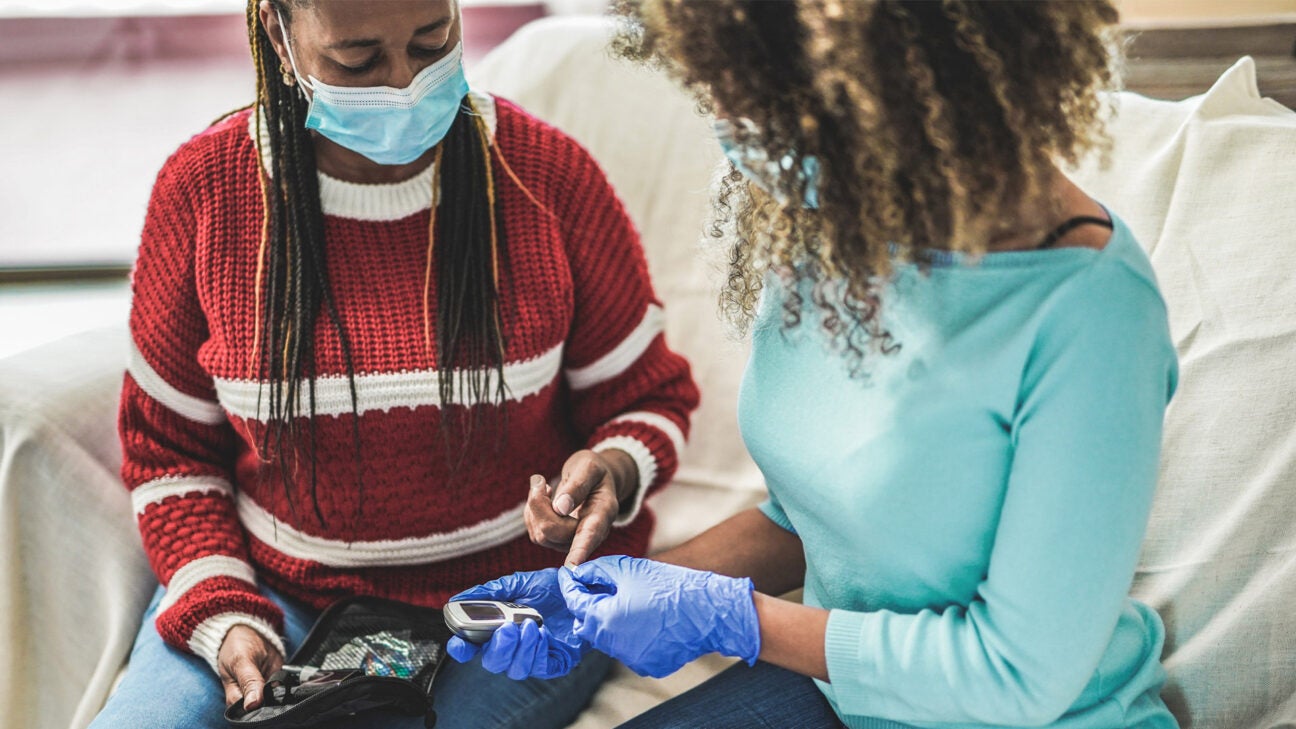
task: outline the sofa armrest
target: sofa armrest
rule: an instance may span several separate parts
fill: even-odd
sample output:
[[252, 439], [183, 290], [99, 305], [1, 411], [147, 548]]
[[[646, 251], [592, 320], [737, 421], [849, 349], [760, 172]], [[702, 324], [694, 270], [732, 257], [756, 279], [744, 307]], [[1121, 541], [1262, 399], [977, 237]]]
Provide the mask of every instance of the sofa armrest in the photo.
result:
[[98, 712], [131, 648], [141, 617], [156, 584], [143, 553], [127, 493], [118, 476], [120, 457], [115, 422], [127, 346], [124, 326], [84, 333], [0, 360], [0, 614], [5, 650], [0, 652], [0, 701], [12, 726], [82, 727]]

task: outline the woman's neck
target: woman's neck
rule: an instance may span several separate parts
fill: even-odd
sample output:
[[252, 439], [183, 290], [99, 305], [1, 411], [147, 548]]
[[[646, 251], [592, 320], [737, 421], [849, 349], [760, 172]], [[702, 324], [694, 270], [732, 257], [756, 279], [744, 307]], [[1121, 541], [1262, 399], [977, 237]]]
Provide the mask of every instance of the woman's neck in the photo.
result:
[[[986, 249], [993, 252], [1035, 249], [1047, 234], [1065, 221], [1078, 216], [1084, 216], [1105, 219], [1109, 217], [1105, 209], [1067, 178], [1061, 171], [1054, 168], [1050, 177], [1047, 190], [1038, 202], [1019, 212], [1008, 225], [993, 235]], [[1087, 247], [1101, 249], [1110, 237], [1110, 231], [1099, 226], [1079, 226], [1056, 241], [1052, 247]]]

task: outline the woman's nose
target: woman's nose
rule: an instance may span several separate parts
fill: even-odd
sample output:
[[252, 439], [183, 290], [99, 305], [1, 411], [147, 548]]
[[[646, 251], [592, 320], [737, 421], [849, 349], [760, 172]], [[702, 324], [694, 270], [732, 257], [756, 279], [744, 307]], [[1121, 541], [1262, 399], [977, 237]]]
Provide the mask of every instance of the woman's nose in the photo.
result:
[[386, 83], [388, 86], [399, 89], [408, 87], [421, 68], [417, 67], [412, 61], [407, 62], [398, 62], [393, 64]]

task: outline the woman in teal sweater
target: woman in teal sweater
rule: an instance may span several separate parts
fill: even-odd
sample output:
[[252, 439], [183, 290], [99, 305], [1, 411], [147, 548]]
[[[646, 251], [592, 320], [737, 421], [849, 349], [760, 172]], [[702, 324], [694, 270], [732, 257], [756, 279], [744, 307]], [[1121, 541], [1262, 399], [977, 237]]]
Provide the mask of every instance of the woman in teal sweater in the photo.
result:
[[[632, 54], [657, 60], [717, 111], [717, 133], [734, 165], [720, 192], [718, 233], [733, 239], [726, 304], [752, 326], [753, 348], [740, 399], [739, 426], [770, 487], [768, 501], [649, 561], [618, 556], [500, 579], [468, 594], [533, 602], [547, 614], [545, 628], [509, 626], [485, 645], [485, 664], [519, 677], [568, 665], [593, 646], [647, 675], [666, 675], [701, 654], [716, 651], [747, 661], [630, 723], [639, 726], [933, 727], [1044, 726], [1062, 728], [1175, 727], [1160, 695], [1164, 630], [1156, 612], [1127, 596], [1156, 483], [1163, 415], [1178, 372], [1165, 311], [1149, 262], [1127, 226], [1063, 177], [1057, 167], [1102, 144], [1100, 90], [1109, 84], [1115, 10], [1106, 2], [645, 2], [629, 6], [630, 30], [620, 41]], [[774, 597], [804, 585], [803, 605]], [[456, 656], [476, 649], [457, 642]]]

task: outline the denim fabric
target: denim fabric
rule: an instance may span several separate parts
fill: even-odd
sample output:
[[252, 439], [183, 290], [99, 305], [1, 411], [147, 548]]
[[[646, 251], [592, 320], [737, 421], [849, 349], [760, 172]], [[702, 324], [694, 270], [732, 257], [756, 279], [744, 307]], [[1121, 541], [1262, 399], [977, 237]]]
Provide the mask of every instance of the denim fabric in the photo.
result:
[[[765, 662], [757, 662], [753, 667], [739, 663], [698, 686], [621, 725], [621, 729], [683, 729], [690, 728], [725, 729], [843, 729], [843, 725], [827, 700], [812, 679]], [[912, 729], [906, 725], [880, 719], [868, 719], [870, 729]]]
[[[502, 674], [492, 674], [481, 668], [480, 657], [462, 665], [447, 657], [437, 681], [433, 704], [438, 716], [437, 729], [557, 729], [570, 723], [589, 701], [607, 673], [611, 660], [601, 653], [590, 652], [573, 671], [561, 679], [515, 681]], [[90, 729], [229, 729], [224, 717], [224, 694], [219, 680], [204, 660], [166, 645], [154, 628], [154, 618], [163, 590], [159, 589], [146, 613], [131, 654], [130, 666], [122, 682], [92, 724]], [[285, 610], [286, 645], [290, 653], [299, 645], [319, 614], [314, 609], [262, 587], [261, 592]], [[362, 716], [336, 729], [424, 729], [423, 718], [374, 713]]]

